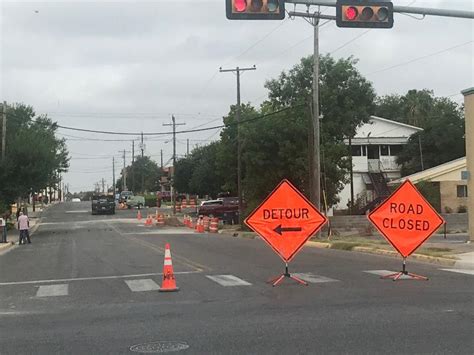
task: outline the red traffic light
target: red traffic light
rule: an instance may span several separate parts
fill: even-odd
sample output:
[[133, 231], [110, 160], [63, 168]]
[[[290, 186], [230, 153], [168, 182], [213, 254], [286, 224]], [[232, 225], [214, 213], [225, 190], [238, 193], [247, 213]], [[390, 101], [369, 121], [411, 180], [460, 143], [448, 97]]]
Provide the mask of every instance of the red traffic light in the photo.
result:
[[228, 19], [253, 20], [281, 20], [285, 18], [285, 0], [226, 0], [226, 15]]
[[237, 12], [242, 12], [246, 10], [247, 5], [247, 1], [245, 0], [234, 0], [234, 7]]
[[349, 20], [353, 20], [357, 18], [358, 12], [356, 7], [351, 6], [346, 8], [345, 17]]
[[365, 0], [337, 0], [336, 5], [336, 23], [338, 27], [367, 28], [393, 28], [393, 3], [389, 1]]

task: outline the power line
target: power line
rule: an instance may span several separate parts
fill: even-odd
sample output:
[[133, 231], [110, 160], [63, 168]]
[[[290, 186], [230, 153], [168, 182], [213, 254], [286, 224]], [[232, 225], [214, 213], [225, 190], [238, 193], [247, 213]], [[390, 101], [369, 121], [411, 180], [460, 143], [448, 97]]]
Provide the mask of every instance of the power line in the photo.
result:
[[372, 30], [370, 29], [367, 30], [358, 35], [346, 42], [342, 45], [338, 47], [330, 52], [328, 53], [331, 54], [332, 54], [341, 49], [354, 42], [354, 41], [368, 33], [368, 32]]
[[401, 63], [372, 72], [363, 75], [367, 76], [386, 71], [402, 66], [410, 64], [414, 62], [434, 56], [451, 50], [457, 48], [461, 47], [473, 42], [473, 40], [471, 40], [466, 42], [450, 47], [430, 54], [415, 58], [406, 62]]
[[[137, 136], [141, 134], [141, 133], [131, 132], [125, 132], [107, 131], [95, 130], [57, 125], [58, 128], [75, 131], [101, 134], [118, 135], [130, 135]], [[262, 115], [252, 118], [240, 121], [242, 123], [250, 122], [252, 121], [272, 116], [279, 113], [298, 107], [303, 105], [300, 105], [287, 107], [267, 114]], [[236, 124], [225, 124], [211, 127], [194, 129], [179, 131], [175, 132], [177, 134], [192, 133], [217, 129]], [[165, 135], [170, 135], [174, 132], [154, 132], [152, 133], [143, 133], [143, 134], [148, 136]]]

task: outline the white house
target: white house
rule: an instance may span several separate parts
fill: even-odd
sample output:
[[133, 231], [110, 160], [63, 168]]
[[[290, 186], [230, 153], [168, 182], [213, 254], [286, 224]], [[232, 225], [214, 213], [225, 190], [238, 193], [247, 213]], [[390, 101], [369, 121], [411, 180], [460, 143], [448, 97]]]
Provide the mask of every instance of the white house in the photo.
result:
[[[401, 177], [400, 168], [396, 162], [396, 157], [402, 149], [403, 145], [407, 144], [409, 137], [422, 129], [417, 127], [394, 121], [375, 116], [371, 116], [369, 122], [359, 126], [354, 137], [351, 142], [353, 177], [354, 203], [358, 200], [360, 205], [366, 205], [375, 200], [388, 196], [389, 191], [387, 186], [387, 182]], [[349, 181], [339, 195], [340, 201], [335, 207], [336, 210], [347, 209], [351, 198], [351, 185]], [[349, 146], [349, 139], [344, 142]]]

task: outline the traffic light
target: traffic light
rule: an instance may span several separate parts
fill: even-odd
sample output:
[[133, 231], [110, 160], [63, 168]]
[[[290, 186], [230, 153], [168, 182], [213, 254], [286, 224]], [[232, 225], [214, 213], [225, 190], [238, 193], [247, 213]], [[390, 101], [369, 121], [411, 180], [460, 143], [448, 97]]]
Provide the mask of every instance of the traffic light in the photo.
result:
[[237, 20], [251, 20], [255, 19], [262, 20], [280, 20], [285, 18], [285, 0], [226, 0], [226, 14], [228, 19]]
[[337, 0], [336, 7], [336, 23], [338, 27], [374, 28], [393, 28], [393, 3], [389, 1], [354, 0]]

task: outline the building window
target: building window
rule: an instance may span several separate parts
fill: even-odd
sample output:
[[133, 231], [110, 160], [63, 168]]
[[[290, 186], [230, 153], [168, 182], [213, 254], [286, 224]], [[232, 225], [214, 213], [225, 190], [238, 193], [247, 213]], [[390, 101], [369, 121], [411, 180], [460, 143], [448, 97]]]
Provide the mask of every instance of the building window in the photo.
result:
[[362, 147], [360, 146], [354, 145], [356, 146], [352, 145], [354, 146], [351, 146], [351, 150], [352, 156], [361, 156]]
[[390, 148], [390, 156], [399, 156], [403, 148], [403, 146], [401, 145], [391, 145]]
[[361, 146], [362, 152], [362, 156], [367, 156], [367, 146], [363, 145], [365, 146]]
[[380, 155], [385, 156], [389, 156], [389, 146], [387, 145], [381, 145], [380, 148]]
[[379, 159], [380, 157], [379, 145], [369, 145], [368, 147], [367, 145], [368, 155], [368, 159]]
[[460, 198], [468, 197], [468, 194], [467, 185], [457, 185], [457, 197]]

